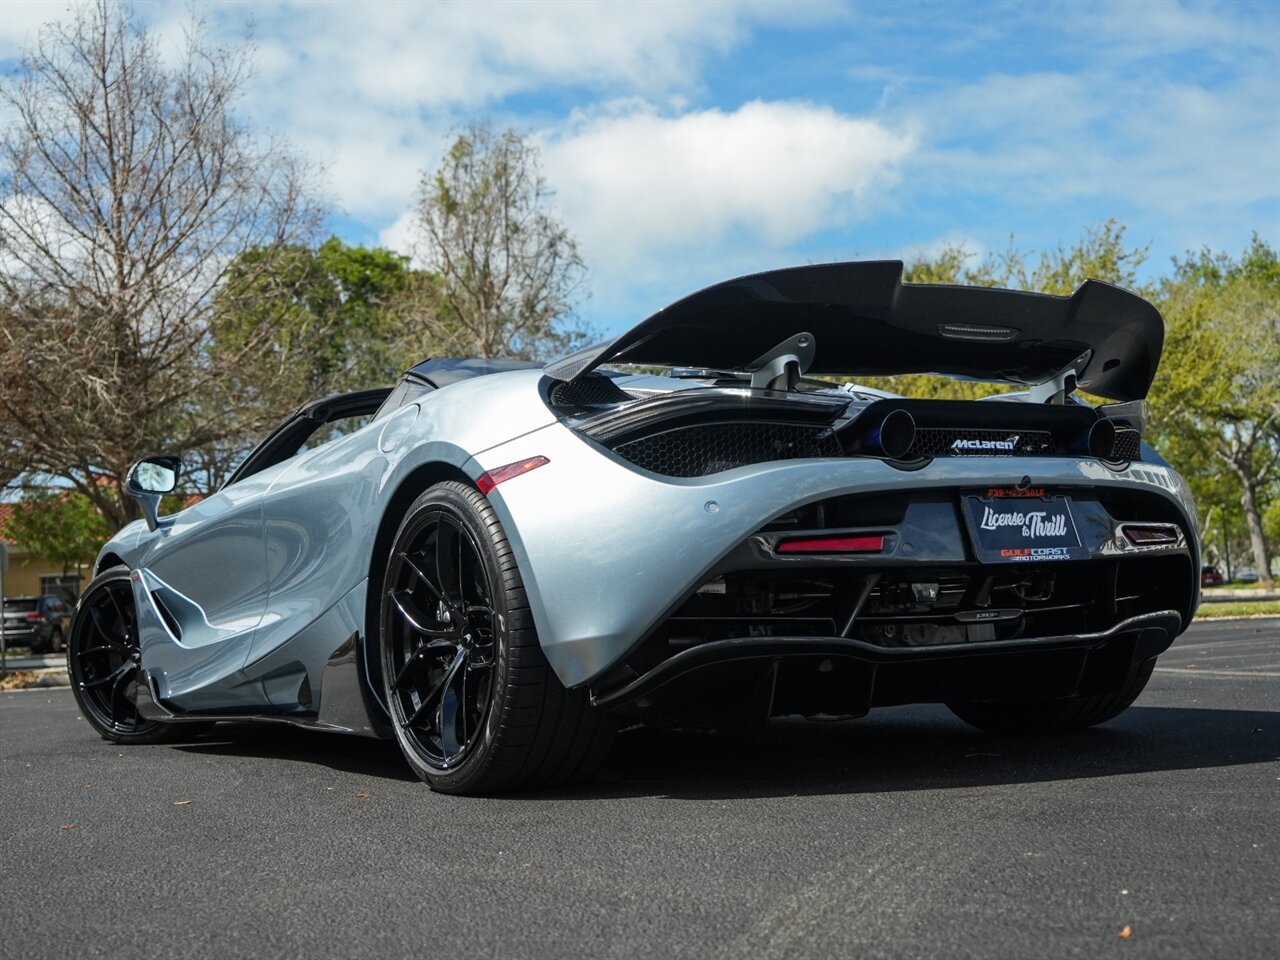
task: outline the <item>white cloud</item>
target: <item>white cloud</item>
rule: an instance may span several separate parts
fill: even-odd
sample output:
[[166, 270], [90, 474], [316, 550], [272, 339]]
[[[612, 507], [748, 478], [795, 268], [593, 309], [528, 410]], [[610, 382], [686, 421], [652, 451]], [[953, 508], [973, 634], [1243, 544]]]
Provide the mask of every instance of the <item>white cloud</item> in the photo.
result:
[[902, 107], [928, 134], [907, 177], [943, 194], [993, 195], [1032, 214], [1044, 206], [1089, 199], [1176, 216], [1227, 204], [1238, 206], [1275, 198], [1280, 180], [1280, 116], [1268, 76], [1254, 72], [1215, 87], [1171, 81], [1157, 85], [1097, 68], [1072, 75], [1057, 73], [1013, 75], [993, 74]]
[[[840, 3], [828, 2], [783, 5], [762, 0], [729, 0], [720, 3], [652, 2], [467, 2], [456, 0], [417, 3], [370, 0], [366, 2], [270, 2], [226, 3], [195, 7], [217, 40], [235, 44], [252, 18], [259, 43], [257, 79], [243, 107], [257, 125], [285, 133], [300, 150], [325, 165], [339, 203], [350, 215], [384, 223], [408, 205], [420, 171], [437, 159], [444, 133], [459, 119], [510, 96], [558, 89], [584, 89], [676, 99], [698, 85], [705, 58], [726, 53], [763, 23], [803, 24], [842, 16]], [[0, 26], [0, 47], [6, 57], [30, 42], [39, 23], [67, 16], [67, 0], [5, 0]], [[157, 31], [166, 57], [182, 39], [186, 11], [176, 5], [140, 2], [133, 7], [138, 21]]]
[[67, 17], [70, 9], [75, 6], [82, 6], [88, 0], [7, 0], [0, 10], [0, 60], [16, 59], [24, 49], [32, 47], [38, 38], [40, 28], [46, 23]]
[[[431, 3], [295, 3], [251, 5], [262, 42], [259, 59], [261, 93], [251, 108], [267, 123], [286, 130], [297, 146], [325, 164], [340, 204], [352, 216], [384, 222], [408, 207], [421, 170], [435, 163], [448, 129], [474, 111], [513, 95], [579, 87], [672, 96], [697, 85], [703, 59], [743, 41], [754, 25], [784, 16], [778, 5], [752, 0], [715, 4], [676, 3], [544, 2], [474, 3], [447, 1]], [[807, 5], [798, 13], [805, 19], [832, 15], [834, 8], [826, 3]], [[247, 8], [236, 6], [229, 13], [243, 16]]]
[[379, 232], [378, 237], [378, 245], [406, 254], [413, 255], [417, 241], [416, 228], [416, 212], [411, 208], [401, 213], [393, 222]]
[[579, 118], [565, 130], [544, 135], [544, 157], [549, 181], [558, 187], [557, 203], [593, 265], [605, 272], [634, 264], [637, 258], [706, 247], [760, 245], [779, 249], [809, 234], [853, 222], [877, 206], [879, 191], [893, 184], [901, 164], [913, 148], [914, 136], [871, 120], [843, 115], [828, 107], [807, 103], [753, 101], [731, 112], [707, 110], [667, 116], [646, 105], [628, 105], [618, 112]]

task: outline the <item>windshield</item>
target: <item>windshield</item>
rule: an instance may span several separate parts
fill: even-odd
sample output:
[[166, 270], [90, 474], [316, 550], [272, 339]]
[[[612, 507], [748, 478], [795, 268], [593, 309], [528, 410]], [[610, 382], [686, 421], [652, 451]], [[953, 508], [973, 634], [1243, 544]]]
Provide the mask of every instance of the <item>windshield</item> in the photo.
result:
[[3, 609], [5, 613], [18, 613], [33, 612], [37, 610], [38, 602], [36, 598], [5, 598]]

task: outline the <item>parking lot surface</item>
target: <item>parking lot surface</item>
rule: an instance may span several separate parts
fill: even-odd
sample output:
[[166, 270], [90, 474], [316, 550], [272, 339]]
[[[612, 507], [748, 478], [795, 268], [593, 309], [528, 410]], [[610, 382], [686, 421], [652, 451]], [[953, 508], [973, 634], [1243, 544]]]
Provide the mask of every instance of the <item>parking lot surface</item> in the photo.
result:
[[1165, 655], [1138, 705], [1102, 728], [1069, 735], [1005, 739], [974, 732], [939, 706], [893, 708], [847, 724], [774, 723], [765, 731], [720, 734], [637, 731], [623, 735], [599, 780], [579, 788], [494, 799], [461, 799], [434, 794], [410, 776], [393, 745], [269, 726], [219, 726], [212, 735], [181, 745], [123, 748], [101, 741], [79, 718], [69, 690], [0, 694], [0, 957], [625, 957], [1263, 957], [1280, 955], [1280, 619], [1198, 623]]

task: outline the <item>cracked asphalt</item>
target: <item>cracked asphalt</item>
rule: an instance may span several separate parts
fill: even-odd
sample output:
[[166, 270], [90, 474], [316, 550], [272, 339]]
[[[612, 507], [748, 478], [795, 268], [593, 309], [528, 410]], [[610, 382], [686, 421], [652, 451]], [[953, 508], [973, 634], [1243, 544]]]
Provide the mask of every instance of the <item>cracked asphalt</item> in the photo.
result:
[[120, 748], [97, 738], [80, 718], [67, 689], [0, 694], [0, 958], [475, 957], [1067, 957], [1254, 958], [1280, 955], [1280, 618], [1197, 624], [1166, 655], [1138, 704], [1104, 727], [1065, 736], [1003, 739], [972, 731], [936, 705], [882, 710], [861, 721], [825, 725], [782, 722], [752, 733], [707, 734], [637, 731], [623, 735], [598, 781], [579, 788], [489, 800], [441, 797], [411, 778], [392, 744], [265, 726], [226, 726], [184, 745]]

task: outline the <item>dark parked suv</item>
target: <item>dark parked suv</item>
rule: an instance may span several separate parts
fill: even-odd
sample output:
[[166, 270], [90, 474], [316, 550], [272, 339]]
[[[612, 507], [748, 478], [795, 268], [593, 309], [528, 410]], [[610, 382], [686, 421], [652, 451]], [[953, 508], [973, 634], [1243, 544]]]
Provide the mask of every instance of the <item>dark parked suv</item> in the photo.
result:
[[35, 653], [45, 653], [65, 649], [64, 639], [72, 608], [58, 596], [37, 596], [6, 597], [3, 602], [4, 638], [6, 647], [27, 646]]

